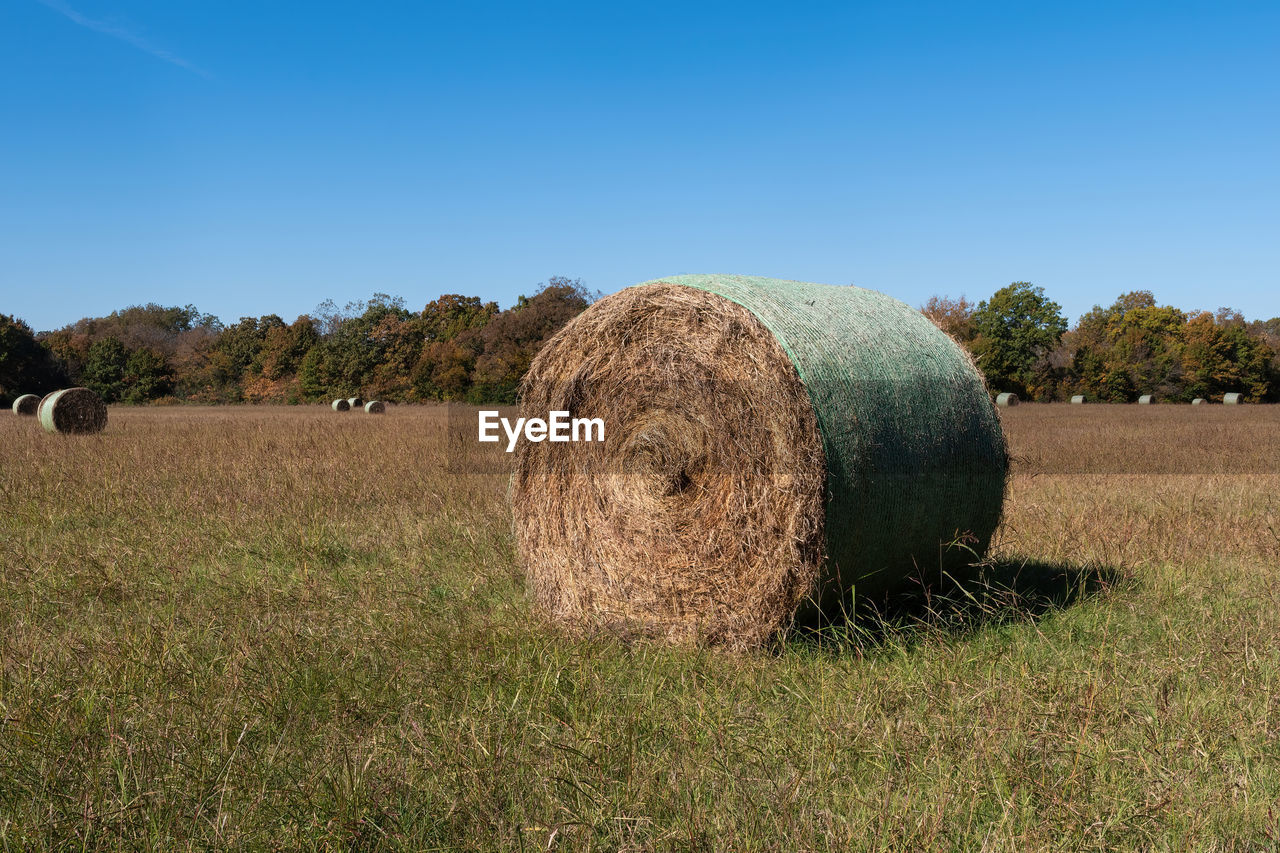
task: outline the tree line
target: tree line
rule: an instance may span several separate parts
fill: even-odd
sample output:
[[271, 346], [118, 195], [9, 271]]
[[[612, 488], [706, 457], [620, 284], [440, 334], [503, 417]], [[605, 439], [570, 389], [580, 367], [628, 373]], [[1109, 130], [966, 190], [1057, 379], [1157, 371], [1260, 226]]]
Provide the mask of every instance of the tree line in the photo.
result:
[[1141, 290], [1122, 294], [1110, 307], [1095, 306], [1070, 329], [1059, 305], [1046, 297], [1043, 289], [1027, 282], [1014, 282], [975, 306], [964, 298], [932, 297], [920, 310], [973, 354], [994, 393], [1011, 391], [1030, 401], [1064, 400], [1079, 394], [1092, 401], [1130, 402], [1147, 393], [1167, 402], [1188, 401], [1198, 397], [1220, 400], [1225, 392], [1240, 391], [1249, 402], [1273, 402], [1280, 399], [1280, 317], [1249, 322], [1236, 310], [1190, 311], [1159, 305], [1151, 291]]
[[[17, 395], [83, 384], [110, 402], [305, 403], [355, 395], [397, 402], [452, 401], [514, 403], [517, 384], [542, 344], [594, 300], [581, 281], [558, 276], [505, 311], [474, 296], [444, 295], [415, 312], [406, 308], [403, 299], [380, 293], [340, 308], [330, 300], [288, 324], [280, 316], [246, 317], [229, 326], [193, 307], [132, 306], [103, 317], [82, 319], [61, 329], [35, 334], [23, 321], [0, 313], [0, 404], [8, 405]], [[1220, 397], [1226, 391], [1241, 391], [1250, 402], [1280, 399], [1280, 318], [1248, 322], [1236, 311], [1190, 312], [1158, 304], [1149, 290], [1123, 294], [1109, 307], [1096, 306], [1070, 328], [1058, 305], [1030, 282], [1014, 282], [976, 305], [964, 298], [932, 297], [920, 310], [973, 354], [994, 392], [1012, 391], [1029, 400], [1062, 400], [1078, 393], [1097, 401], [1128, 402], [1148, 393], [1169, 401]]]
[[24, 322], [0, 314], [0, 398], [8, 400], [21, 393], [43, 393], [72, 384], [90, 387], [110, 403], [186, 402], [210, 404], [241, 403], [308, 403], [355, 395], [397, 402], [460, 401], [491, 403], [513, 403], [518, 383], [541, 345], [594, 299], [581, 281], [555, 276], [531, 296], [521, 296], [512, 307], [500, 311], [496, 302], [455, 294], [443, 295], [416, 312], [406, 309], [403, 299], [380, 293], [340, 308], [330, 300], [290, 323], [275, 315], [242, 318], [229, 326], [194, 307], [132, 306], [100, 318], [86, 318], [57, 330], [34, 335]]

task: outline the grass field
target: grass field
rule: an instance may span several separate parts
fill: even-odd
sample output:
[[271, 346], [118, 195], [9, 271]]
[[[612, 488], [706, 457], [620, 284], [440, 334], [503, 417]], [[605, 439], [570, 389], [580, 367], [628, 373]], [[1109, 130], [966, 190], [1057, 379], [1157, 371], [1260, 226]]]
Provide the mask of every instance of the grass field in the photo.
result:
[[1016, 459], [1007, 512], [986, 581], [930, 598], [882, 628], [795, 639], [751, 656], [563, 636], [531, 613], [511, 543], [504, 476], [448, 473], [444, 408], [394, 407], [382, 418], [318, 408], [112, 409], [104, 434], [74, 438], [46, 435], [29, 419], [0, 415], [0, 849], [778, 850], [1259, 849], [1280, 845], [1280, 407], [1023, 406], [1001, 411]]

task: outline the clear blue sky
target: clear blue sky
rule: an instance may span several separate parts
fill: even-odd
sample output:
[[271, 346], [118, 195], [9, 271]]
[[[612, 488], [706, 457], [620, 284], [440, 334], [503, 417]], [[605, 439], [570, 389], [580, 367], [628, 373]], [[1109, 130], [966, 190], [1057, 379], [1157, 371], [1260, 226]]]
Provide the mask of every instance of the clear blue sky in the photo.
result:
[[553, 274], [576, 277], [605, 292], [669, 273], [733, 272], [873, 287], [917, 305], [934, 293], [984, 298], [1014, 279], [1039, 283], [1074, 318], [1126, 290], [1151, 288], [1161, 302], [1185, 308], [1234, 306], [1253, 318], [1280, 315], [1280, 2], [856, 3], [591, 3], [267, 2], [260, 0], [0, 0], [0, 312], [18, 314], [39, 331], [136, 303], [193, 304], [224, 319], [275, 312], [289, 321], [329, 296], [340, 303], [387, 291], [416, 308], [446, 291], [474, 294], [506, 305]]

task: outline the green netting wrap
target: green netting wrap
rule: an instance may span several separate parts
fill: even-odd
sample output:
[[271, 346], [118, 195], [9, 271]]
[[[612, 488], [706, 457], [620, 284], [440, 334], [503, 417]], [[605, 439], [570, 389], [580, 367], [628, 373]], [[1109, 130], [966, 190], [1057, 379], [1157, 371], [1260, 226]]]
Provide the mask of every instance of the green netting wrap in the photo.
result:
[[518, 447], [511, 489], [515, 538], [534, 599], [543, 611], [563, 623], [744, 648], [756, 646], [794, 625], [842, 618], [856, 598], [876, 600], [912, 579], [932, 580], [983, 553], [1000, 518], [1008, 463], [1001, 425], [982, 379], [968, 355], [920, 313], [889, 297], [864, 289], [735, 276], [677, 276], [625, 289], [597, 302], [555, 334], [534, 359], [521, 385], [521, 417], [542, 418], [557, 411], [605, 423], [607, 437], [598, 445], [526, 441]]
[[[937, 572], [942, 562], [952, 566], [985, 552], [1002, 512], [1008, 466], [1007, 445], [983, 378], [966, 352], [922, 314], [901, 301], [870, 289], [735, 275], [681, 275], [659, 280], [708, 291], [746, 308], [778, 339], [804, 384], [818, 420], [828, 473], [826, 596], [852, 582], [864, 594], [878, 594], [917, 570]], [[972, 551], [945, 545], [964, 541]]]

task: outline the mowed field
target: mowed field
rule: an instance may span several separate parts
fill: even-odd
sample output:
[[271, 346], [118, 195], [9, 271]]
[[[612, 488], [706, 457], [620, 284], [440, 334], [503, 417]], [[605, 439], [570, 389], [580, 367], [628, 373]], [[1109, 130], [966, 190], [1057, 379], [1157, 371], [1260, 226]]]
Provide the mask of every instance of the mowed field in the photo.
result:
[[778, 850], [1262, 849], [1280, 843], [1280, 407], [1027, 405], [1002, 411], [1016, 467], [993, 561], [978, 580], [922, 598], [884, 623], [797, 639], [748, 655], [564, 635], [531, 610], [512, 543], [505, 477], [449, 465], [444, 407], [394, 407], [383, 417], [313, 408], [112, 408], [106, 432], [85, 438], [45, 435], [31, 419], [0, 414], [0, 849]]

